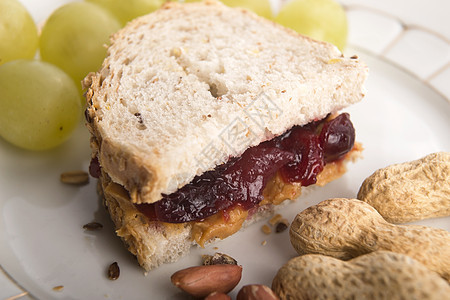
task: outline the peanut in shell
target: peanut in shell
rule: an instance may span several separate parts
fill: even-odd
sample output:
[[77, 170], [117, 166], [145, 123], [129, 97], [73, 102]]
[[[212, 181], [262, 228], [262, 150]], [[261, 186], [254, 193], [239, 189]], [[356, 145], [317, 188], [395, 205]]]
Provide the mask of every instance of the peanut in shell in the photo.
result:
[[390, 223], [405, 223], [424, 219], [437, 217], [450, 216], [450, 152], [439, 152], [430, 154], [418, 160], [389, 166], [385, 168], [377, 170], [363, 182], [358, 193], [357, 198], [368, 203], [372, 206]]
[[310, 254], [293, 258], [278, 271], [272, 283], [272, 288], [281, 299], [299, 300], [314, 299], [388, 299], [392, 300], [401, 299], [424, 299], [435, 300], [448, 299], [450, 292], [450, 287], [444, 279], [415, 260], [405, 255], [386, 251], [379, 251], [361, 256], [348, 261], [344, 261], [328, 256], [316, 254]]
[[327, 200], [308, 208], [296, 216], [290, 227], [290, 237], [292, 245], [300, 255], [309, 254], [319, 254], [331, 256], [339, 259], [346, 260], [365, 254], [380, 250], [385, 250], [407, 255], [420, 262], [431, 270], [436, 272], [450, 282], [450, 233], [445, 230], [415, 225], [396, 225], [386, 222], [383, 218], [375, 209], [365, 202], [355, 199], [344, 199], [336, 198]]

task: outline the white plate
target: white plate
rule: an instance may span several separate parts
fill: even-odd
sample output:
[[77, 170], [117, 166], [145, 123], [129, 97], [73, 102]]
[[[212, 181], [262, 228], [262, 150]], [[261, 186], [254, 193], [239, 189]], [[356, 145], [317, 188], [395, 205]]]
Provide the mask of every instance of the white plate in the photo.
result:
[[[200, 263], [201, 254], [211, 254], [217, 251], [226, 253], [237, 259], [244, 269], [242, 280], [232, 295], [244, 284], [261, 283], [269, 285], [278, 268], [296, 253], [289, 244], [288, 233], [264, 235], [260, 229], [265, 222], [258, 223], [238, 234], [204, 249], [193, 249], [190, 255], [173, 264], [163, 266], [145, 276], [133, 257], [126, 251], [121, 242], [114, 234], [111, 221], [97, 199], [94, 179], [89, 185], [82, 187], [71, 187], [59, 183], [59, 175], [65, 171], [77, 169], [87, 170], [90, 156], [87, 133], [81, 123], [73, 138], [60, 148], [44, 153], [32, 153], [20, 150], [0, 140], [0, 265], [6, 276], [0, 272], [0, 298], [11, 297], [24, 291], [29, 294], [23, 298], [52, 299], [181, 299], [185, 296], [170, 284], [170, 275], [179, 269]], [[365, 148], [363, 159], [349, 166], [349, 170], [342, 178], [314, 191], [280, 212], [291, 221], [296, 213], [309, 206], [331, 197], [355, 197], [362, 180], [377, 169], [390, 164], [416, 159], [429, 153], [439, 151], [450, 151], [450, 105], [443, 93], [431, 88], [429, 81], [391, 64], [382, 57], [388, 56], [364, 51], [358, 43], [352, 43], [357, 47], [346, 52], [357, 53], [370, 67], [370, 76], [367, 85], [367, 96], [364, 101], [348, 109], [357, 130], [357, 140], [362, 142]], [[122, 273], [117, 281], [109, 281], [105, 275], [108, 265], [116, 260], [119, 264]], [[450, 230], [450, 217], [422, 221], [417, 223]], [[104, 224], [104, 229], [94, 232], [86, 232], [81, 228], [85, 224], [94, 220]], [[60, 292], [52, 289], [57, 286], [65, 286]]]

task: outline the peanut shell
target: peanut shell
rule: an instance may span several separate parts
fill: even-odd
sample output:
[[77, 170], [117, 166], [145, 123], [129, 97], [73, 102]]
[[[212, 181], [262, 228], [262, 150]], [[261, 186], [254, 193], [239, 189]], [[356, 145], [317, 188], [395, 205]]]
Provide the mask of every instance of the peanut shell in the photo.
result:
[[347, 260], [365, 254], [379, 250], [386, 250], [407, 255], [417, 260], [430, 269], [438, 273], [447, 280], [450, 280], [450, 233], [445, 230], [415, 225], [394, 225], [387, 222], [382, 217], [375, 209], [365, 202], [354, 199], [341, 199], [337, 198], [327, 200], [308, 208], [296, 216], [290, 227], [290, 237], [292, 245], [300, 255], [313, 253], [327, 255], [340, 259]]
[[327, 256], [312, 254], [297, 257], [292, 259], [279, 270], [272, 283], [272, 288], [281, 299], [366, 299], [388, 299], [392, 300], [401, 299], [448, 299], [450, 292], [450, 287], [444, 279], [415, 260], [405, 255], [386, 251], [379, 251], [361, 256], [348, 261], [343, 261]]
[[428, 155], [421, 159], [405, 163], [392, 165], [376, 171], [364, 181], [358, 193], [357, 198], [368, 203], [372, 206], [390, 223], [405, 223], [435, 217], [450, 216], [450, 152], [440, 152]]

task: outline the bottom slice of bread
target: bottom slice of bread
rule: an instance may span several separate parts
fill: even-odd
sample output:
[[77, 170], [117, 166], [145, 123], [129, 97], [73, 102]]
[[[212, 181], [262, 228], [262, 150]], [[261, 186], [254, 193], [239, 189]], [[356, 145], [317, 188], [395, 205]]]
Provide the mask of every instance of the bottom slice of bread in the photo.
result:
[[[206, 241], [195, 237], [198, 232], [198, 228], [202, 228], [202, 222], [193, 222], [173, 224], [155, 221], [151, 221], [137, 209], [130, 199], [128, 191], [122, 186], [112, 181], [106, 173], [102, 173], [99, 182], [99, 193], [115, 225], [116, 233], [123, 241], [131, 253], [136, 256], [139, 263], [147, 272], [165, 263], [174, 262], [188, 253], [191, 247], [195, 245], [203, 246], [207, 243], [214, 241], [215, 237], [208, 237]], [[268, 217], [288, 199], [293, 200], [300, 195], [301, 186], [283, 183], [275, 178], [264, 189], [264, 199], [257, 208], [250, 213], [245, 213], [245, 220], [228, 233], [231, 234], [257, 221]], [[354, 149], [346, 155], [345, 159], [326, 165], [323, 171], [319, 174], [316, 186], [322, 186], [329, 182], [338, 178], [344, 174], [346, 170], [345, 166], [348, 161], [353, 161], [359, 157], [362, 149], [361, 145], [355, 144]], [[226, 234], [219, 237], [225, 238]]]

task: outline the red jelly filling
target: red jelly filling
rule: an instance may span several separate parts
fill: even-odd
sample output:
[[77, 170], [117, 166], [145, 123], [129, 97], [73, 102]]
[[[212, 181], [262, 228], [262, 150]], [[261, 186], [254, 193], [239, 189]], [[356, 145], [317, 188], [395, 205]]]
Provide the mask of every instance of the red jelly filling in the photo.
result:
[[177, 223], [201, 220], [222, 210], [238, 205], [246, 209], [250, 209], [258, 204], [263, 198], [262, 193], [267, 182], [279, 171], [284, 181], [290, 183], [297, 182], [304, 186], [316, 183], [317, 175], [322, 171], [325, 164], [340, 159], [353, 148], [355, 137], [355, 131], [347, 113], [343, 113], [331, 120], [326, 119], [303, 126], [295, 126], [284, 134], [269, 141], [264, 142], [257, 146], [247, 149], [240, 158], [235, 158], [211, 171], [195, 177], [193, 181], [170, 195], [163, 195], [162, 199], [156, 203], [135, 205], [138, 209], [150, 219], [173, 223]]

